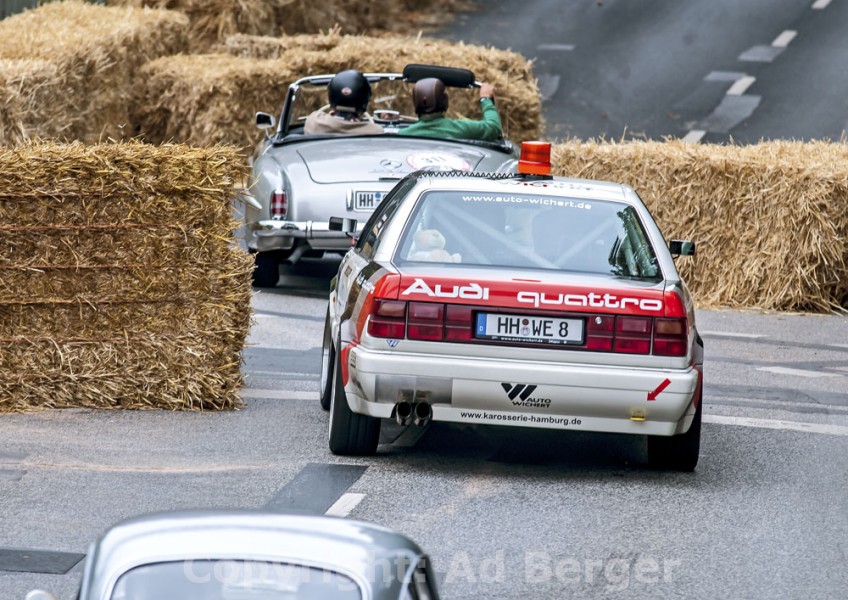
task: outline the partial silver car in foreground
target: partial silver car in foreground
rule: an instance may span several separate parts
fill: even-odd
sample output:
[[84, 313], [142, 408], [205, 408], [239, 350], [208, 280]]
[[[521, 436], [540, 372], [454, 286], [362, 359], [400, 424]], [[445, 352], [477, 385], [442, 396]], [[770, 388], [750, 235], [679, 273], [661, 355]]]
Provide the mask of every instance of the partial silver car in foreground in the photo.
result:
[[645, 205], [632, 189], [621, 184], [550, 177], [549, 144], [524, 144], [518, 175], [419, 172], [403, 179], [378, 207], [343, 260], [330, 294], [322, 352], [321, 404], [330, 410], [329, 446], [335, 454], [369, 454], [376, 451], [381, 419], [392, 418], [403, 424], [424, 424], [434, 421], [648, 435], [648, 458], [652, 465], [683, 470], [695, 469], [700, 445], [703, 344], [696, 328], [692, 299], [673, 262], [672, 254], [694, 254], [693, 243], [676, 241], [667, 244]]
[[[127, 520], [111, 528], [92, 545], [88, 554], [78, 600], [414, 600], [437, 600], [438, 596], [428, 558], [416, 544], [403, 535], [379, 526], [341, 518], [245, 511], [194, 511], [156, 514]], [[31, 592], [28, 598], [42, 600], [53, 597], [43, 592]]]
[[472, 88], [478, 85], [472, 72], [464, 69], [410, 64], [402, 73], [365, 73], [372, 87], [370, 116], [385, 129], [381, 135], [307, 135], [303, 133], [305, 117], [327, 101], [326, 89], [333, 75], [306, 76], [290, 85], [279, 120], [266, 113], [257, 113], [257, 126], [267, 130], [276, 125], [276, 130], [261, 143], [252, 164], [249, 205], [245, 209], [245, 243], [255, 257], [254, 286], [273, 287], [279, 280], [279, 266], [283, 261], [294, 262], [305, 256], [318, 256], [326, 252], [344, 253], [350, 246], [349, 238], [326, 227], [330, 216], [345, 216], [363, 222], [397, 182], [408, 173], [421, 169], [498, 172], [514, 172], [518, 152], [508, 140], [493, 142], [401, 136], [396, 134], [418, 119], [404, 114], [409, 111], [412, 83], [426, 77], [437, 77], [453, 88]]

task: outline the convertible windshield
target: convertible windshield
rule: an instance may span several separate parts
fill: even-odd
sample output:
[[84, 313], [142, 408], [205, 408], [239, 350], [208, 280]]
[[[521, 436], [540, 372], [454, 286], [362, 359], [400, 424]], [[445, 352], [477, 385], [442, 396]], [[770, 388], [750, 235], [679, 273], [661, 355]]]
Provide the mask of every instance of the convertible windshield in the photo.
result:
[[527, 194], [491, 195], [454, 191], [440, 191], [423, 194], [407, 227], [395, 258], [401, 262], [434, 262], [527, 269], [543, 269], [595, 273], [642, 279], [657, 279], [661, 276], [655, 253], [635, 210], [624, 203]]
[[352, 579], [333, 571], [317, 569], [301, 565], [249, 560], [189, 560], [150, 564], [135, 568], [122, 575], [115, 586], [110, 600], [135, 600], [148, 598], [158, 600], [290, 600], [299, 599], [320, 600], [327, 598], [346, 600], [359, 600], [361, 596], [359, 587]]
[[[384, 117], [381, 121], [387, 121], [391, 123], [411, 123], [417, 121], [411, 95], [412, 91], [412, 85], [399, 79], [394, 80], [383, 79], [371, 82], [372, 91], [368, 109], [369, 114], [377, 118]], [[307, 116], [314, 111], [326, 106], [328, 101], [326, 85], [317, 85], [306, 82], [299, 86], [296, 97], [291, 107], [289, 126], [294, 129], [302, 126]], [[451, 88], [451, 98], [457, 99], [466, 96], [471, 99], [478, 93], [476, 89], [461, 89]], [[381, 113], [381, 111], [393, 111], [390, 113]]]
[[[382, 81], [372, 82], [372, 92], [369, 104], [369, 113], [382, 110], [393, 110], [403, 115], [407, 115], [410, 120], [415, 120], [415, 115], [411, 100], [411, 88], [398, 79], [397, 81]], [[292, 109], [290, 124], [292, 128], [302, 125], [308, 115], [314, 111], [327, 105], [328, 99], [326, 86], [304, 83], [299, 88]]]

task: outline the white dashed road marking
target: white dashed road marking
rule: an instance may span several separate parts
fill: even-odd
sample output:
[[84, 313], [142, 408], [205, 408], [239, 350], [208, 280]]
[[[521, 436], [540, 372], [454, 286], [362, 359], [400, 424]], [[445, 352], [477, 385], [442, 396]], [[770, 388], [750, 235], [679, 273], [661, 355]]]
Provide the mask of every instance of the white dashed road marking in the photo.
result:
[[690, 143], [697, 143], [706, 135], [706, 131], [702, 130], [690, 130], [682, 139], [683, 142]]
[[745, 76], [745, 73], [726, 71], [713, 71], [703, 78], [705, 82], [733, 82]]
[[783, 48], [787, 47], [796, 36], [798, 31], [790, 30], [785, 30], [775, 38], [771, 45], [777, 48]]
[[746, 338], [749, 339], [754, 339], [766, 337], [765, 335], [757, 334], [753, 334], [733, 332], [711, 331], [701, 331], [700, 333], [707, 336], [714, 335], [716, 336]]
[[811, 8], [815, 10], [822, 10], [828, 7], [832, 0], [817, 0], [812, 4]]
[[345, 493], [326, 511], [326, 515], [341, 517], [347, 517], [353, 510], [364, 498], [366, 494], [358, 493]]
[[756, 370], [778, 374], [811, 378], [830, 377], [840, 377], [840, 374], [820, 371], [813, 371], [781, 367], [761, 367]]
[[740, 397], [722, 396], [714, 402], [708, 401], [707, 404], [726, 405], [747, 404], [761, 406], [767, 409], [772, 409], [776, 407], [784, 407], [790, 409], [817, 409], [826, 411], [828, 414], [841, 413], [848, 413], [848, 406], [844, 406], [829, 404], [822, 404], [806, 402], [781, 401], [781, 400]]
[[836, 425], [806, 423], [800, 422], [753, 418], [716, 415], [704, 415], [702, 418], [705, 423], [710, 423], [724, 425], [730, 425], [779, 430], [788, 430], [801, 432], [844, 436], [848, 436], [848, 427]]
[[735, 81], [727, 91], [726, 94], [730, 96], [742, 96], [748, 88], [756, 81], [756, 78], [752, 76], [744, 76]]
[[576, 45], [570, 44], [541, 44], [537, 46], [537, 50], [542, 51], [573, 51]]

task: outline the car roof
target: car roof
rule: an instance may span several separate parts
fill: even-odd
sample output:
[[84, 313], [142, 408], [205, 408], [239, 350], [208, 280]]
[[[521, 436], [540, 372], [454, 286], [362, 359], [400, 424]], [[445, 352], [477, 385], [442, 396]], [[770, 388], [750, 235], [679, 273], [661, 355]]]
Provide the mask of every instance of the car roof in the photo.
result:
[[191, 559], [239, 559], [293, 563], [334, 570], [352, 577], [367, 590], [373, 577], [375, 561], [393, 560], [400, 556], [410, 558], [412, 567], [423, 552], [411, 539], [387, 528], [355, 520], [307, 514], [285, 514], [260, 511], [236, 510], [210, 510], [161, 513], [128, 519], [112, 527], [93, 544], [89, 557], [97, 587], [92, 597], [101, 597], [119, 575], [130, 569], [144, 564]]
[[480, 193], [489, 192], [502, 194], [507, 192], [555, 197], [567, 196], [571, 198], [616, 201], [635, 205], [640, 203], [632, 188], [624, 184], [605, 181], [553, 176], [549, 178], [511, 174], [465, 173], [451, 172], [433, 172], [421, 171], [413, 175], [430, 190], [472, 191]]

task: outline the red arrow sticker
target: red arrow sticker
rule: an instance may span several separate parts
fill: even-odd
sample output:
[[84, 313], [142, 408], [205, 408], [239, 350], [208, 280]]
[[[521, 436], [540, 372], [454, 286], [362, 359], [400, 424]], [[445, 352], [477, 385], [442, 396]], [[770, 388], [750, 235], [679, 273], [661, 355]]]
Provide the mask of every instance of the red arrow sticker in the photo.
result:
[[647, 393], [647, 400], [652, 401], [656, 400], [657, 396], [671, 384], [671, 382], [667, 377], [659, 385], [656, 389], [651, 392]]

